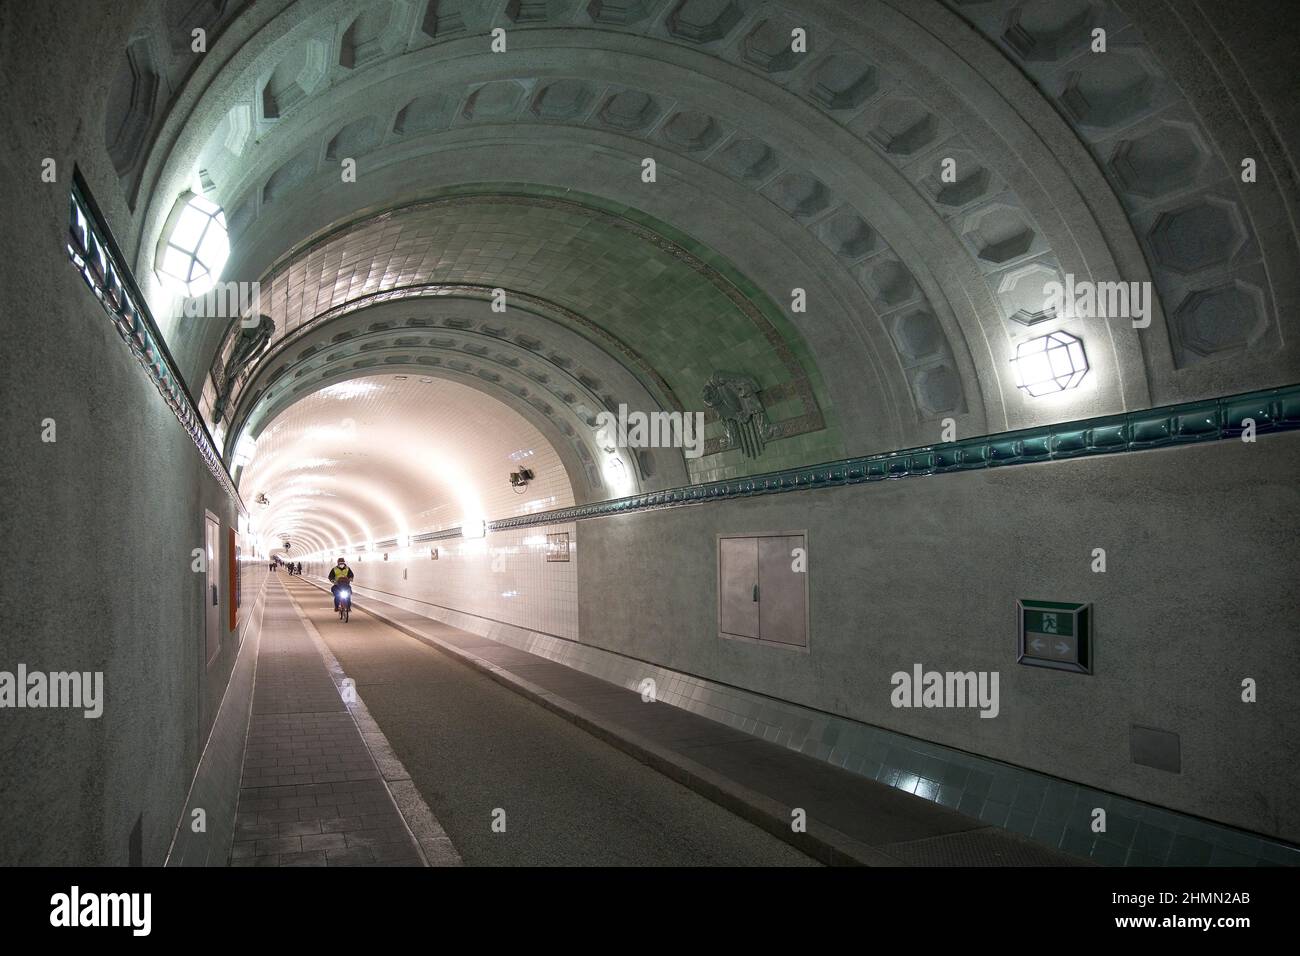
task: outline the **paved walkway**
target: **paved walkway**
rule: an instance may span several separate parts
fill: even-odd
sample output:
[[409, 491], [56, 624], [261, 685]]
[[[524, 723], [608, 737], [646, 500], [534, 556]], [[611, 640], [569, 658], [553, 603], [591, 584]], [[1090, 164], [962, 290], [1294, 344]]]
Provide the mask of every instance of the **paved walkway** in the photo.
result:
[[424, 862], [342, 697], [315, 642], [277, 577], [270, 582], [256, 673], [253, 704], [240, 789], [231, 866], [343, 866], [366, 865], [420, 866]]

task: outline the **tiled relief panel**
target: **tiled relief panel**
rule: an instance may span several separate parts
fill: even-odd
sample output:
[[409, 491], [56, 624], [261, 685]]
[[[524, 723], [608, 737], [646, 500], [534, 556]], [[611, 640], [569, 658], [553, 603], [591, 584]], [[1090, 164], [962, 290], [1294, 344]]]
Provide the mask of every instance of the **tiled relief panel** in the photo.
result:
[[[351, 563], [359, 593], [374, 592], [379, 598], [437, 618], [439, 608], [519, 628], [576, 640], [578, 635], [575, 525], [559, 525], [490, 533], [483, 539], [454, 538], [389, 553], [388, 561], [375, 554], [364, 554]], [[546, 535], [568, 533], [569, 562], [546, 559], [557, 556]], [[314, 569], [319, 576], [329, 572], [325, 565]], [[435, 548], [439, 556], [435, 561], [430, 554]], [[456, 626], [467, 626], [449, 619]]]

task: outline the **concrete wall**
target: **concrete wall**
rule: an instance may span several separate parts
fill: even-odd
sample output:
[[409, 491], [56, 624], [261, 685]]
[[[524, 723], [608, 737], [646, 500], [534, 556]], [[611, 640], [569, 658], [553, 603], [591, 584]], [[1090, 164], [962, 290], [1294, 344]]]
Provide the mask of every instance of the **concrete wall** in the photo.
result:
[[[0, 835], [0, 863], [127, 864], [132, 830], [140, 819], [140, 862], [161, 864], [238, 650], [240, 636], [228, 630], [228, 529], [237, 522], [233, 503], [210, 476], [191, 442], [77, 275], [49, 249], [41, 249], [47, 283], [30, 302], [35, 353], [13, 356], [23, 364], [6, 369], [5, 405], [22, 427], [1, 469], [6, 516], [3, 540], [22, 565], [0, 585], [10, 618], [0, 650], [0, 670], [103, 671], [105, 692], [104, 716], [94, 721], [70, 710], [5, 710], [0, 715], [0, 803], [5, 807]], [[216, 514], [222, 524], [219, 585], [221, 650], [207, 662], [204, 574], [192, 571], [192, 550], [203, 546], [205, 510]], [[266, 573], [260, 560], [246, 563], [242, 591], [245, 610], [252, 606]], [[40, 422], [55, 420], [57, 441], [42, 443]]]
[[[78, 164], [116, 232], [130, 234], [130, 213], [104, 149], [103, 88], [87, 78], [108, 74], [143, 3], [5, 11], [3, 83], [12, 104], [22, 104], [27, 121], [8, 123], [0, 159], [0, 199], [8, 226], [0, 231], [0, 287], [5, 350], [0, 362], [0, 400], [5, 410], [6, 453], [0, 458], [1, 535], [12, 565], [0, 581], [0, 670], [103, 671], [105, 700], [102, 718], [86, 719], [80, 710], [0, 710], [0, 864], [125, 864], [131, 861], [131, 832], [140, 821], [139, 860], [147, 865], [162, 863], [239, 644], [228, 634], [211, 666], [205, 660], [203, 576], [191, 571], [192, 550], [202, 546], [205, 508], [219, 516], [224, 530], [235, 523], [235, 508], [203, 465], [194, 446], [67, 259], [65, 234], [73, 164]], [[56, 160], [56, 182], [41, 182], [43, 156]], [[251, 572], [243, 586], [247, 606], [257, 592], [260, 578]], [[45, 419], [54, 419], [56, 442], [41, 441]], [[225, 621], [226, 575], [223, 553], [221, 601]]]
[[[237, 653], [240, 637], [228, 631], [228, 531], [237, 521], [234, 504], [207, 471], [191, 441], [53, 241], [39, 243], [27, 261], [43, 275], [25, 304], [33, 349], [10, 355], [4, 403], [20, 427], [0, 470], [7, 515], [3, 537], [10, 554], [21, 557], [21, 566], [3, 580], [1, 604], [11, 615], [0, 651], [0, 670], [103, 671], [105, 691], [104, 715], [95, 721], [69, 710], [6, 710], [0, 714], [0, 802], [5, 807], [0, 835], [0, 863], [127, 864], [132, 829], [141, 820], [140, 862], [161, 864]], [[192, 570], [194, 548], [202, 548], [206, 511], [216, 514], [222, 526], [219, 585], [221, 648], [209, 664], [205, 631], [206, 575]], [[242, 588], [245, 607], [251, 606], [266, 572], [260, 561], [248, 562]], [[41, 421], [54, 419], [57, 441], [41, 442]]]
[[[233, 840], [253, 693], [254, 678], [269, 590], [263, 586], [270, 574], [263, 559], [252, 558], [245, 569], [249, 581], [257, 579], [256, 596], [246, 591], [241, 611], [239, 651], [201, 756], [183, 811], [178, 817], [178, 826], [166, 859], [169, 866], [226, 866]], [[201, 816], [203, 826], [199, 829], [196, 822]]]
[[[1253, 445], [1236, 442], [763, 497], [579, 522], [580, 632], [584, 643], [1092, 786], [1293, 841], [1300, 839], [1300, 807], [1291, 745], [1300, 735], [1294, 691], [1300, 678], [1296, 581], [1300, 579], [1300, 434], [1265, 437]], [[717, 533], [808, 531], [811, 632], [809, 653], [720, 638], [716, 626]], [[1017, 665], [1014, 612], [1016, 598], [1094, 602], [1095, 673], [1088, 676]], [[975, 709], [894, 709], [890, 676], [918, 663], [931, 671], [999, 671], [1001, 711], [996, 719], [981, 718]], [[1180, 734], [1183, 771], [1178, 775], [1132, 763], [1128, 736], [1134, 723]], [[1259, 681], [1259, 703], [1241, 702], [1241, 680]], [[1106, 549], [1107, 573], [1091, 572], [1093, 548]]]

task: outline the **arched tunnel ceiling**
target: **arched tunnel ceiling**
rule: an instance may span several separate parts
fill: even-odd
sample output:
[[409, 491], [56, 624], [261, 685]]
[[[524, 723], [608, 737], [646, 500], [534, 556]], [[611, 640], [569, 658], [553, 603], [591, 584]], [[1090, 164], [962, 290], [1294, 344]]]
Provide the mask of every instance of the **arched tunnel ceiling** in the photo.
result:
[[[684, 484], [688, 479], [681, 450], [643, 449], [615, 467], [608, 452], [593, 441], [598, 410], [624, 405], [636, 409], [665, 408], [631, 371], [579, 334], [538, 311], [515, 310], [504, 315], [492, 312], [484, 301], [445, 285], [419, 288], [414, 296], [406, 288], [379, 294], [292, 335], [246, 380], [231, 434], [257, 437], [268, 421], [300, 397], [323, 386], [379, 371], [402, 371], [460, 381], [508, 403], [545, 435], [562, 458], [580, 502]], [[619, 481], [608, 481], [611, 467]]]
[[[821, 384], [806, 371], [811, 363], [785, 317], [760, 296], [749, 297], [714, 267], [661, 235], [627, 219], [565, 199], [498, 195], [428, 201], [341, 229], [295, 254], [263, 283], [263, 308], [276, 321], [277, 333], [264, 366], [274, 378], [287, 361], [316, 357], [317, 365], [412, 361], [444, 370], [476, 375], [522, 399], [549, 392], [534, 408], [549, 417], [552, 404], [570, 405], [579, 427], [594, 428], [600, 410], [703, 410], [702, 391], [714, 371], [741, 373], [757, 381], [777, 439], [804, 437], [803, 450], [827, 459], [843, 453], [821, 411]], [[738, 452], [726, 452], [721, 424], [712, 422], [703, 458], [688, 462], [697, 473], [720, 474], [719, 458], [744, 461]], [[403, 325], [401, 333], [346, 345], [360, 332], [384, 332]], [[507, 291], [505, 312], [491, 310], [492, 288]], [[412, 358], [429, 346], [453, 353], [455, 357]], [[435, 321], [411, 315], [416, 306], [442, 313]], [[668, 462], [646, 470], [686, 476]], [[779, 452], [764, 456], [763, 467], [785, 464]], [[234, 384], [232, 402], [245, 396], [242, 380]], [[501, 376], [530, 379], [511, 386]], [[265, 394], [256, 389], [246, 396], [253, 401]], [[410, 304], [405, 310], [387, 306], [398, 301]], [[439, 334], [419, 332], [432, 323]], [[383, 317], [370, 313], [384, 303]]]
[[[978, 4], [814, 2], [785, 5], [745, 0], [534, 2], [352, 2], [257, 4], [225, 27], [222, 67], [212, 72], [158, 174], [164, 186], [141, 221], [147, 250], [165, 212], [168, 181], [186, 182], [199, 167], [230, 215], [237, 247], [225, 278], [261, 278], [290, 292], [284, 320], [294, 322], [292, 270], [304, 240], [353, 224], [354, 245], [337, 244], [338, 262], [307, 262], [299, 298], [316, 285], [315, 313], [367, 288], [387, 288], [425, 264], [427, 276], [539, 295], [568, 281], [559, 305], [601, 329], [656, 300], [622, 292], [676, 255], [605, 253], [596, 220], [612, 214], [718, 267], [759, 311], [782, 310], [788, 324], [766, 350], [728, 339], [717, 354], [740, 355], [766, 389], [783, 347], [798, 356], [828, 429], [771, 443], [773, 458], [723, 461], [691, 471], [696, 479], [935, 440], [940, 418], [953, 418], [965, 434], [1103, 413], [1287, 379], [1297, 364], [1275, 303], [1294, 298], [1294, 279], [1265, 263], [1294, 253], [1293, 235], [1256, 235], [1260, 198], [1244, 201], [1181, 94], [1125, 15], [1102, 1], [986, 0]], [[1126, 322], [1061, 319], [1051, 324], [1084, 337], [1092, 369], [1082, 388], [1061, 399], [1029, 401], [1009, 382], [1007, 360], [1042, 308], [1042, 284], [1068, 274], [1080, 279], [1154, 281], [1160, 293], [1150, 329], [1139, 333]], [[682, 351], [708, 334], [656, 307], [657, 326], [636, 340], [638, 357], [691, 408], [703, 358]], [[443, 200], [426, 248], [395, 256], [396, 218], [379, 219], [374, 235], [357, 225], [398, 205]], [[1110, 71], [1089, 60], [1075, 35], [1102, 23], [1123, 39]], [[173, 330], [205, 373], [223, 332], [211, 325]], [[537, 270], [558, 237], [582, 249], [581, 266], [555, 277]], [[600, 211], [575, 232], [535, 211], [558, 199]], [[1160, 143], [1173, 145], [1190, 177], [1160, 176]], [[793, 54], [786, 41], [794, 27], [808, 29], [808, 53]], [[509, 51], [491, 53], [489, 30], [506, 29]], [[789, 311], [794, 288], [808, 293], [808, 313]], [[640, 180], [645, 157], [658, 162], [658, 183]], [[357, 160], [357, 182], [339, 181], [344, 159]], [[949, 157], [957, 163], [955, 183], [938, 174]]]
[[[345, 549], [351, 554], [365, 546], [401, 538], [460, 525], [465, 518], [497, 518], [563, 507], [575, 503], [570, 483], [560, 456], [540, 432], [503, 403], [467, 385], [419, 375], [385, 374], [352, 378], [311, 392], [280, 412], [259, 435], [251, 459], [237, 477], [241, 495], [250, 506], [253, 525], [271, 546], [287, 538], [295, 545], [290, 554]], [[507, 478], [524, 467], [533, 471], [535, 478], [517, 494]]]

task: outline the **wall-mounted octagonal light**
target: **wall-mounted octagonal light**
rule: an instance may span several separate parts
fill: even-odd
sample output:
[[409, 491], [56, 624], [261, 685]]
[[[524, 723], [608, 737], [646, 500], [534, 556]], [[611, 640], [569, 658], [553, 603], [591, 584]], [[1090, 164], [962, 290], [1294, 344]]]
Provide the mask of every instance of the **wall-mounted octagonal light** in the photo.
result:
[[1033, 338], [1019, 344], [1012, 362], [1017, 387], [1034, 397], [1038, 397], [1076, 388], [1087, 374], [1089, 367], [1082, 341], [1078, 337], [1062, 331], [1056, 331], [1044, 336]]
[[248, 435], [242, 435], [237, 443], [233, 458], [232, 465], [236, 469], [244, 467], [252, 460], [256, 450], [256, 441]]
[[165, 225], [155, 256], [155, 271], [162, 282], [171, 292], [192, 298], [204, 294], [215, 285], [228, 258], [230, 250], [226, 222], [222, 208], [190, 190], [180, 195]]

